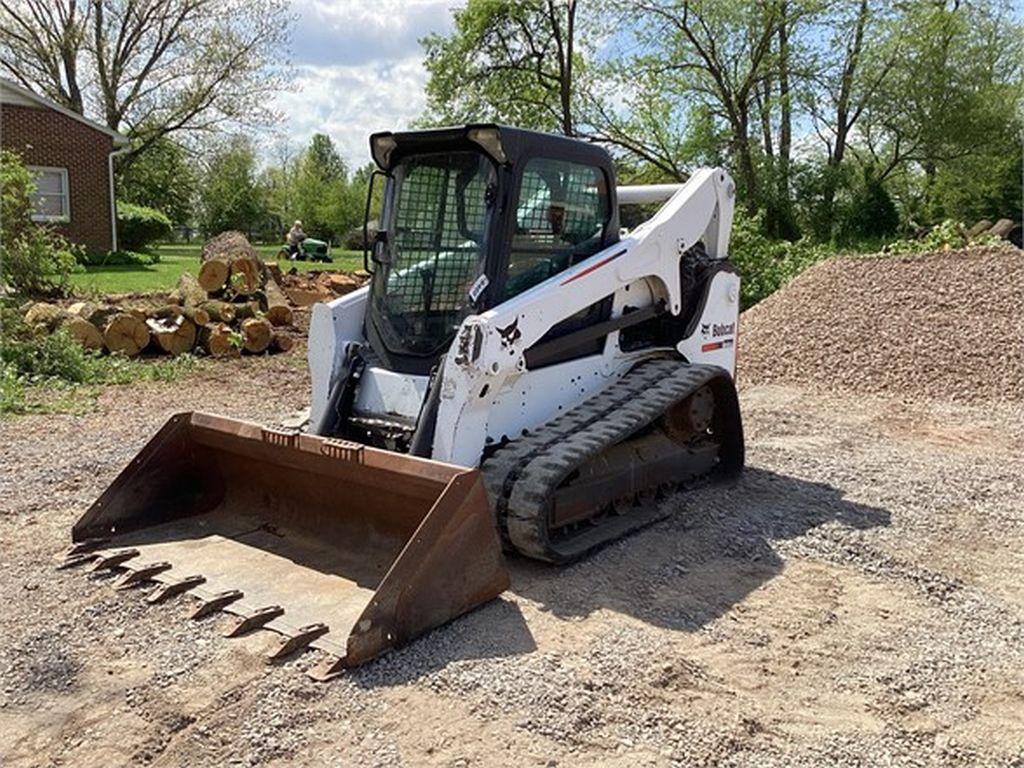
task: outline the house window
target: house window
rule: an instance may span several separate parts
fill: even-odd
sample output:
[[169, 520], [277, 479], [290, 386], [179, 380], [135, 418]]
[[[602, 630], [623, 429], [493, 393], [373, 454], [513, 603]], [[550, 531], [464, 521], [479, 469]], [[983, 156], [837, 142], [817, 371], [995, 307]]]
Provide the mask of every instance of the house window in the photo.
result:
[[36, 189], [33, 195], [34, 212], [32, 216], [34, 221], [46, 221], [50, 222], [70, 220], [70, 205], [68, 175], [67, 168], [39, 167], [31, 167], [27, 168], [34, 175]]

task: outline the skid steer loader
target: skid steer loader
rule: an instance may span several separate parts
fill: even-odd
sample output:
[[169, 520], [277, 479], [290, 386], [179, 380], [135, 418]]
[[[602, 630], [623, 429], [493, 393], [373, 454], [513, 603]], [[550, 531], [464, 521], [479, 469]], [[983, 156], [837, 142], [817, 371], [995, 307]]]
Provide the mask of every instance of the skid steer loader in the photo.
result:
[[[274, 659], [312, 645], [328, 654], [312, 676], [325, 680], [494, 598], [509, 585], [502, 550], [563, 564], [658, 518], [661, 513], [650, 497], [737, 474], [743, 463], [743, 437], [733, 376], [738, 328], [739, 278], [727, 259], [735, 186], [723, 169], [700, 169], [685, 185], [616, 188], [613, 165], [606, 150], [567, 138], [482, 123], [449, 129], [374, 134], [369, 142], [376, 169], [368, 192], [367, 219], [374, 183], [384, 182], [381, 225], [365, 256], [370, 285], [312, 310], [308, 352], [312, 383], [311, 415], [306, 431], [273, 429], [200, 413], [178, 414], [158, 433], [75, 525], [65, 564], [119, 570], [118, 587], [155, 582], [150, 603], [186, 592], [199, 598], [194, 617], [222, 610], [238, 617], [228, 635], [265, 627], [282, 635]], [[634, 231], [620, 234], [618, 204], [666, 202]]]

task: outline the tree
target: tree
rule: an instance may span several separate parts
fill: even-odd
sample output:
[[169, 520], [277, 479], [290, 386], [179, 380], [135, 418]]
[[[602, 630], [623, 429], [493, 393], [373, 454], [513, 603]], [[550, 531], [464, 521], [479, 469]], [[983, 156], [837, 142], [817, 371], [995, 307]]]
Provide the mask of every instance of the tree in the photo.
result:
[[844, 166], [855, 127], [865, 110], [892, 74], [900, 51], [900, 27], [893, 24], [887, 4], [865, 0], [848, 0], [825, 8], [820, 22], [827, 33], [820, 37], [807, 78], [807, 87], [803, 95], [804, 105], [817, 135], [825, 149], [825, 163], [821, 171], [820, 194], [816, 200], [811, 220], [815, 235], [822, 240], [829, 240], [836, 231], [835, 198], [840, 186], [847, 183], [850, 176]]
[[365, 183], [349, 183], [347, 167], [330, 138], [324, 134], [315, 134], [307, 147], [298, 158], [287, 153], [276, 166], [267, 169], [263, 175], [269, 212], [284, 230], [295, 219], [301, 220], [308, 235], [336, 243], [352, 228], [361, 223], [365, 196]]
[[0, 67], [24, 85], [77, 112], [95, 111], [94, 117], [112, 129], [127, 133], [134, 141], [126, 163], [164, 137], [191, 134], [223, 127], [262, 124], [273, 119], [267, 102], [283, 83], [284, 71], [278, 64], [291, 21], [286, 0], [0, 0]]
[[576, 135], [575, 108], [576, 72], [580, 64], [577, 36], [577, 3], [573, 0], [470, 0], [464, 8], [454, 11], [455, 30], [448, 36], [430, 35], [421, 41], [426, 51], [428, 120], [443, 123], [492, 120], [543, 130], [556, 130], [568, 136]]
[[864, 114], [861, 153], [864, 161], [879, 164], [881, 180], [908, 166], [917, 166], [924, 174], [925, 195], [933, 217], [941, 213], [934, 208], [936, 183], [942, 167], [967, 158], [982, 155], [995, 143], [1020, 145], [1014, 134], [1020, 122], [1014, 117], [1021, 93], [1024, 26], [1014, 18], [1009, 5], [1001, 0], [969, 3], [939, 0], [935, 2], [906, 4], [893, 22], [904, 32], [899, 38], [900, 49], [892, 72], [875, 94]]
[[753, 3], [734, 0], [682, 0], [678, 2], [640, 2], [632, 6], [645, 14], [640, 26], [641, 35], [654, 42], [654, 47], [636, 60], [636, 65], [660, 76], [667, 89], [691, 101], [695, 96], [728, 126], [730, 150], [735, 162], [738, 180], [749, 213], [758, 210], [761, 190], [756, 157], [756, 142], [753, 138], [755, 90], [763, 85], [773, 66], [773, 47], [783, 26], [791, 20], [780, 0], [757, 0]]
[[156, 209], [164, 213], [174, 224], [184, 224], [191, 220], [198, 182], [191, 157], [185, 148], [172, 139], [165, 137], [153, 143], [145, 154], [138, 156], [133, 163], [120, 170], [118, 181], [119, 198], [125, 201]]
[[249, 233], [262, 225], [267, 215], [265, 192], [257, 182], [257, 166], [254, 146], [250, 140], [236, 136], [227, 141], [210, 156], [202, 180], [199, 209], [201, 230], [209, 236], [225, 230], [236, 229]]

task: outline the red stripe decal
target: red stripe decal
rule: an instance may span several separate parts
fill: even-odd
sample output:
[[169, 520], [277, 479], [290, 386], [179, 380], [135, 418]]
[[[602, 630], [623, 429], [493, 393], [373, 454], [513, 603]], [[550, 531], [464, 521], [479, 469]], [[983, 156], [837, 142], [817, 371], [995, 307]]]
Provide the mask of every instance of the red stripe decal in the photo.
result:
[[591, 273], [627, 252], [625, 249], [609, 256], [579, 272], [563, 281], [560, 286], [566, 285]]

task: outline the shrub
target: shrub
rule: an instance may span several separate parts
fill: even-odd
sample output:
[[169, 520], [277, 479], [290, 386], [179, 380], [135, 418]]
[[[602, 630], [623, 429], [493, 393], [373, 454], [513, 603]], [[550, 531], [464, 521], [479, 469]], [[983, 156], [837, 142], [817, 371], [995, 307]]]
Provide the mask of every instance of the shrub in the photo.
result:
[[120, 250], [97, 254], [82, 254], [79, 258], [79, 263], [86, 266], [135, 265], [141, 266], [159, 263], [161, 257], [155, 252], [138, 252], [126, 250]]
[[947, 219], [931, 228], [923, 237], [899, 239], [885, 245], [882, 250], [887, 253], [898, 254], [920, 253], [963, 248], [969, 244], [984, 245], [996, 245], [1002, 242], [997, 236], [987, 234], [973, 239], [968, 238], [966, 230], [963, 224], [952, 219]]
[[845, 212], [841, 228], [841, 235], [845, 241], [854, 241], [860, 239], [875, 239], [893, 235], [897, 231], [900, 221], [897, 209], [883, 182], [876, 176], [872, 166], [864, 167], [862, 182], [857, 186]]
[[118, 243], [121, 248], [130, 251], [139, 251], [156, 242], [167, 239], [171, 236], [172, 224], [168, 217], [156, 209], [125, 202], [117, 202], [118, 218]]
[[69, 275], [76, 265], [76, 255], [79, 250], [50, 228], [31, 221], [31, 194], [34, 188], [33, 179], [16, 153], [0, 149], [0, 220], [2, 227], [0, 234], [0, 282], [9, 286], [16, 293], [30, 295], [52, 295], [65, 293], [69, 284]]
[[732, 230], [730, 257], [741, 277], [741, 303], [743, 309], [749, 308], [780, 288], [806, 268], [828, 257], [832, 253], [827, 246], [810, 243], [806, 238], [793, 242], [769, 239], [763, 232], [763, 212], [751, 218], [737, 209]]

